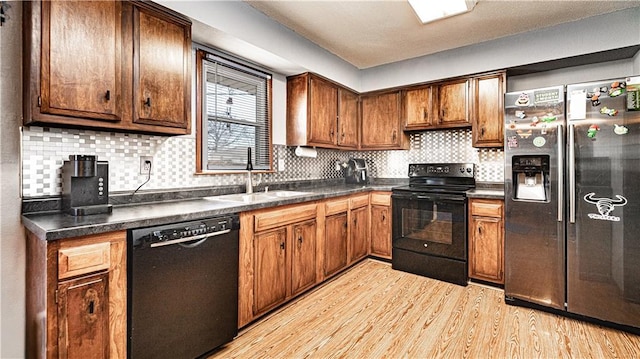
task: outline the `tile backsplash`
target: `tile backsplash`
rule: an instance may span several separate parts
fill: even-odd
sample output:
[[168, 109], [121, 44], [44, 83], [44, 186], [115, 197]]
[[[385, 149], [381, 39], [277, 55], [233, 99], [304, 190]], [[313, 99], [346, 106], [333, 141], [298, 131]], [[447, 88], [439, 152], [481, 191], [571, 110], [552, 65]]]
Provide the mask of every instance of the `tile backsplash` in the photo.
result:
[[[195, 175], [195, 136], [170, 137], [97, 131], [36, 127], [24, 127], [22, 134], [22, 197], [56, 196], [62, 194], [61, 169], [64, 160], [72, 154], [97, 155], [99, 160], [109, 161], [109, 183], [111, 192], [133, 191], [148, 178], [146, 174], [140, 174], [140, 156], [153, 156], [153, 166], [150, 181], [141, 190], [154, 190], [177, 189], [231, 185], [240, 185], [244, 183], [244, 174]], [[300, 180], [331, 179], [342, 178], [343, 172], [335, 168], [335, 161], [345, 162], [351, 157], [362, 157], [367, 161], [371, 178], [407, 178], [407, 163], [432, 162], [474, 162], [477, 166], [476, 180], [487, 182], [502, 182], [504, 177], [503, 168], [504, 157], [502, 149], [476, 149], [471, 146], [471, 129], [432, 131], [410, 134], [410, 150], [382, 151], [345, 151], [318, 149], [316, 158], [295, 156], [294, 148], [274, 144], [273, 169], [277, 169], [278, 160], [284, 160], [285, 166], [283, 171], [259, 175], [255, 179], [265, 184]]]

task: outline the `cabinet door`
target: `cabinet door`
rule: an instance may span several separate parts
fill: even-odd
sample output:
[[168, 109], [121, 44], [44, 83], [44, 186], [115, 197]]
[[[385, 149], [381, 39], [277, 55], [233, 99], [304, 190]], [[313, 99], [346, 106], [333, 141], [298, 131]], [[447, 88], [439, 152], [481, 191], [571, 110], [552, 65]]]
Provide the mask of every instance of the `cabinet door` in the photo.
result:
[[58, 338], [59, 358], [109, 358], [109, 303], [108, 286], [109, 274], [105, 272], [104, 274], [86, 277], [75, 280], [63, 282], [58, 285]]
[[331, 145], [335, 146], [337, 142], [337, 126], [338, 90], [336, 86], [324, 80], [312, 77], [310, 79], [310, 92], [309, 133], [309, 142], [315, 145]]
[[473, 111], [472, 115], [473, 141], [472, 145], [475, 147], [503, 147], [503, 131], [504, 105], [503, 101], [504, 95], [504, 73], [490, 75], [476, 78], [473, 81]]
[[503, 247], [502, 220], [499, 218], [490, 217], [472, 216], [471, 225], [472, 231], [469, 246], [469, 276], [478, 279], [503, 284], [504, 283], [503, 272]]
[[361, 127], [362, 135], [361, 148], [366, 149], [398, 149], [402, 148], [403, 144], [400, 122], [400, 92], [394, 92], [365, 96], [361, 98], [361, 112], [362, 116]]
[[351, 263], [366, 256], [368, 252], [369, 242], [368, 244], [369, 232], [369, 207], [365, 206], [351, 210], [351, 225], [350, 232], [351, 236], [350, 241], [350, 258], [349, 263]]
[[42, 113], [105, 121], [120, 121], [122, 101], [121, 74], [121, 1], [97, 1], [93, 2], [75, 1], [42, 1], [42, 41], [40, 110]]
[[358, 127], [358, 95], [350, 91], [343, 89], [338, 90], [339, 97], [338, 108], [338, 145], [342, 148], [346, 148], [357, 149], [359, 144]]
[[191, 57], [191, 42], [190, 25], [167, 19], [164, 15], [146, 8], [135, 6], [134, 11], [134, 60], [133, 71], [134, 81], [133, 122], [141, 124], [190, 129], [190, 100], [191, 78], [189, 74]]
[[281, 228], [272, 231], [256, 234], [254, 238], [254, 253], [255, 257], [254, 264], [254, 313], [256, 314], [264, 311], [284, 301], [286, 297], [286, 228]]
[[375, 205], [371, 205], [371, 254], [385, 258], [391, 258], [391, 227], [390, 206]]
[[292, 265], [291, 272], [291, 295], [294, 295], [316, 283], [316, 223], [315, 219], [302, 223], [291, 226], [293, 235], [292, 241], [291, 260]]
[[410, 130], [414, 130], [427, 129], [433, 126], [433, 105], [432, 96], [433, 88], [430, 86], [405, 91], [404, 102], [406, 122], [405, 129]]
[[325, 234], [324, 257], [324, 275], [328, 276], [335, 273], [347, 265], [347, 213], [346, 212], [326, 217], [325, 222]]
[[468, 96], [469, 79], [460, 79], [462, 80], [452, 81], [438, 85], [438, 125], [445, 127], [461, 127], [469, 125]]

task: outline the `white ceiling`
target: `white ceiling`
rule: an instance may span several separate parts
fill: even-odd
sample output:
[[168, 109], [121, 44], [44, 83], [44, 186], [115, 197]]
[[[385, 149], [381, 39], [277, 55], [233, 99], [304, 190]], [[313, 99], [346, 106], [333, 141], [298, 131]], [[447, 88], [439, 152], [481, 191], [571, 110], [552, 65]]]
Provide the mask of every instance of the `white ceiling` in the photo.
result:
[[[640, 7], [640, 0], [611, 1], [607, 0], [479, 0], [472, 12], [422, 25], [406, 0], [275, 0], [244, 0], [247, 4], [360, 69], [367, 68], [448, 50], [581, 19], [633, 7]], [[615, 23], [608, 28], [597, 29], [593, 31], [609, 31], [615, 36]], [[443, 0], [423, 0], [428, 1], [447, 1]], [[587, 41], [589, 34], [584, 34]]]

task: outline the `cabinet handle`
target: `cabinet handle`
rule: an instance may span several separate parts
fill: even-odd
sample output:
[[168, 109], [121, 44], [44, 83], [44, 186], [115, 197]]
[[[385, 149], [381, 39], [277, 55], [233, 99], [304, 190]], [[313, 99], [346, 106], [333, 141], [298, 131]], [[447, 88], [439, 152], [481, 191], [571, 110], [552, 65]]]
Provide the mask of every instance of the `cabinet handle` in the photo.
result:
[[299, 246], [303, 243], [303, 237], [300, 235], [298, 238], [298, 242]]
[[281, 250], [284, 250], [285, 248], [285, 243], [283, 242], [281, 242], [280, 245]]
[[330, 138], [333, 139], [335, 132], [333, 128], [331, 128], [330, 133]]
[[423, 119], [426, 120], [428, 116], [428, 114], [425, 107], [424, 109], [423, 107]]
[[89, 302], [88, 309], [89, 314], [94, 314], [95, 304], [94, 306], [94, 302], [93, 300]]
[[106, 101], [110, 101], [110, 90], [107, 90], [105, 94], [105, 97]]
[[441, 112], [441, 117], [444, 118], [446, 113], [445, 109], [442, 109]]
[[397, 131], [395, 129], [392, 134], [392, 139], [395, 143], [397, 135]]
[[149, 97], [147, 97], [144, 103], [145, 106], [150, 107], [151, 107], [151, 98]]
[[386, 221], [386, 212], [385, 210], [382, 214], [382, 220], [383, 222]]
[[482, 232], [482, 226], [479, 226], [478, 228], [478, 232], [481, 236]]
[[485, 132], [485, 128], [483, 127], [482, 126], [480, 134], [482, 138], [484, 136]]

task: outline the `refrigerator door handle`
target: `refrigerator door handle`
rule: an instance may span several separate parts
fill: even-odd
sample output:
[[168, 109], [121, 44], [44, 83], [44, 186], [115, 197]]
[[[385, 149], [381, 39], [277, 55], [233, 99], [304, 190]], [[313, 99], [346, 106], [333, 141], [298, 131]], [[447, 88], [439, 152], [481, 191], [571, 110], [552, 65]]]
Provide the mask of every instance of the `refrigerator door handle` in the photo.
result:
[[569, 174], [569, 220], [571, 224], [575, 223], [576, 200], [575, 195], [576, 188], [575, 167], [575, 146], [574, 125], [570, 124], [568, 129], [569, 139], [568, 157], [569, 164], [568, 168]]
[[557, 213], [558, 222], [563, 222], [563, 209], [564, 205], [563, 201], [564, 193], [563, 195], [564, 182], [564, 178], [563, 174], [564, 168], [564, 160], [563, 156], [564, 150], [563, 129], [563, 125], [559, 124], [557, 128], [557, 137], [558, 165], [558, 215]]

